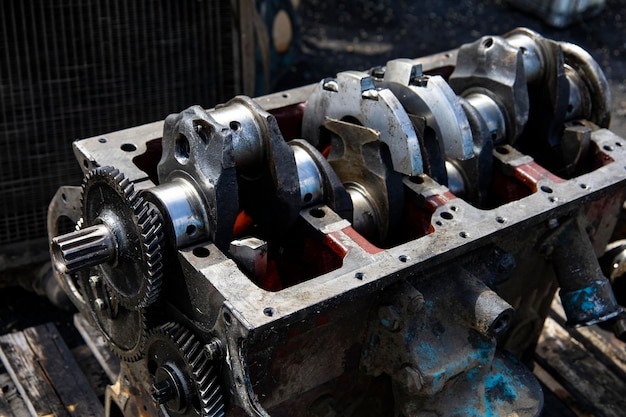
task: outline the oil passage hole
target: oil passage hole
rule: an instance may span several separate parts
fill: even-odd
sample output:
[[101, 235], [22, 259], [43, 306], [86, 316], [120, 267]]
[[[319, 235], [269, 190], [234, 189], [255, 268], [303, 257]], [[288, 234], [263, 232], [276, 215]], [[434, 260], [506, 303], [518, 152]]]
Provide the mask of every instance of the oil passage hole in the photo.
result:
[[241, 128], [241, 123], [237, 121], [231, 121], [229, 125], [230, 129], [231, 129], [234, 131], [239, 131]]
[[363, 280], [364, 276], [364, 273], [362, 272], [356, 272], [354, 276], [355, 278], [359, 280]]
[[558, 198], [553, 196], [551, 196], [550, 198], [549, 196], [549, 201], [553, 203], [554, 203], [558, 202]]
[[551, 193], [554, 191], [549, 187], [544, 185], [540, 187], [540, 190], [546, 193]]
[[120, 148], [124, 151], [127, 152], [133, 152], [137, 150], [136, 146], [134, 144], [128, 143], [124, 143], [126, 144], [122, 144]]
[[451, 206], [450, 209], [455, 212], [458, 211], [458, 207], [455, 206]]
[[608, 145], [604, 145], [603, 148], [606, 151], [612, 151], [615, 149], [612, 146]]
[[209, 256], [210, 256], [210, 250], [204, 247], [195, 247], [192, 252], [194, 256], [201, 258], [205, 258]]
[[587, 184], [583, 183], [579, 185], [581, 189], [585, 189], [585, 190], [589, 188], [589, 186]]
[[406, 263], [408, 259], [409, 258], [405, 255], [400, 255], [398, 258], [401, 262]]
[[319, 208], [314, 208], [309, 211], [309, 213], [310, 215], [316, 218], [323, 218], [325, 215], [325, 211]]
[[616, 142], [615, 144], [617, 147], [621, 147], [624, 145], [620, 142]]
[[188, 161], [190, 153], [190, 145], [188, 139], [183, 135], [179, 135], [175, 143], [175, 156], [179, 163], [184, 164]]
[[191, 224], [186, 227], [186, 231], [185, 231], [188, 236], [192, 236], [196, 234], [197, 230], [197, 228], [195, 225]]
[[496, 219], [497, 222], [501, 224], [504, 223], [505, 223], [506, 219], [500, 216], [497, 216]]
[[310, 193], [306, 193], [304, 197], [304, 201], [305, 203], [309, 203], [312, 199], [312, 194]]
[[267, 307], [263, 309], [264, 316], [265, 315], [269, 317], [272, 317], [275, 313], [275, 309], [272, 307]]
[[107, 139], [103, 137], [102, 137], [98, 139], [98, 142], [101, 143], [106, 143], [107, 141]]
[[465, 238], [469, 237], [469, 234], [466, 232], [463, 231], [459, 233], [459, 235], [461, 238]]
[[483, 41], [483, 46], [487, 49], [493, 46], [493, 40], [492, 38], [488, 38]]
[[452, 214], [448, 212], [442, 212], [440, 215], [443, 219], [448, 220], [452, 220], [454, 218], [453, 214]]
[[223, 318], [226, 324], [229, 325], [232, 323], [232, 318], [228, 312], [224, 312], [223, 314]]

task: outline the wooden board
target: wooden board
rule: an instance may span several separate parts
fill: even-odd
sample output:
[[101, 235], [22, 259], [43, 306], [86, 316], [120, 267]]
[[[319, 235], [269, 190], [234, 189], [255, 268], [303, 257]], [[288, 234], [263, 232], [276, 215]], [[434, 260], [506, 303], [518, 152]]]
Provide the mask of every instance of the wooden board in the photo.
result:
[[104, 417], [104, 411], [100, 402], [54, 325], [50, 324], [33, 327], [20, 332], [0, 336], [0, 359], [31, 416], [48, 417]]
[[536, 361], [539, 366], [535, 370], [535, 375], [579, 417], [626, 417], [626, 357], [625, 344], [609, 333], [596, 326], [574, 329], [565, 325], [565, 317], [559, 301], [555, 299], [549, 316], [546, 321], [536, 349]]

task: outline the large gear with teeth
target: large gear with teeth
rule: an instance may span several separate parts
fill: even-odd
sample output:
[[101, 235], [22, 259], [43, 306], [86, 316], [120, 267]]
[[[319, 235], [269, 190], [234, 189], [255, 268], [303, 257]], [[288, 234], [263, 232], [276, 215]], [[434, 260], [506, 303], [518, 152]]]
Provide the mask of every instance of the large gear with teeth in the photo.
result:
[[98, 225], [105, 225], [114, 237], [116, 249], [113, 259], [96, 266], [97, 275], [101, 276], [112, 297], [127, 309], [136, 311], [148, 307], [158, 299], [162, 282], [162, 256], [163, 222], [160, 214], [152, 204], [144, 200], [135, 189], [133, 183], [118, 170], [112, 167], [97, 167], [85, 176], [82, 192], [83, 227]]
[[170, 322], [152, 330], [148, 337], [145, 352], [145, 359], [148, 371], [152, 379], [152, 397], [167, 413], [171, 417], [220, 417], [225, 415], [225, 405], [218, 381], [215, 367], [203, 350], [203, 346], [194, 334], [180, 324]]

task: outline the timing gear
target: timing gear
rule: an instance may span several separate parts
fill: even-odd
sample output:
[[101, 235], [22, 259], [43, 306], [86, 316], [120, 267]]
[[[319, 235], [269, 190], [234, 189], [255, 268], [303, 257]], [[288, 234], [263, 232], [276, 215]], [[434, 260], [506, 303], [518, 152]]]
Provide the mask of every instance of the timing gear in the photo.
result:
[[[70, 266], [69, 260], [81, 261], [87, 257], [82, 254], [92, 255], [91, 267], [97, 264], [98, 275], [102, 276], [108, 288], [120, 304], [131, 310], [137, 310], [149, 306], [158, 298], [162, 282], [162, 252], [163, 228], [161, 215], [152, 204], [145, 201], [135, 189], [133, 183], [118, 170], [111, 167], [100, 167], [93, 170], [86, 175], [83, 185], [82, 203], [84, 228], [74, 235], [74, 256], [69, 251], [65, 258], [68, 270]], [[69, 248], [69, 238], [63, 242]]]
[[[78, 272], [81, 287], [83, 291], [83, 296], [89, 308], [92, 320], [115, 355], [126, 362], [135, 362], [143, 356], [143, 351], [147, 338], [148, 322], [153, 313], [148, 313], [145, 308], [132, 310], [121, 305], [115, 295], [109, 288], [108, 284], [99, 276], [94, 268]], [[152, 312], [152, 306], [149, 311]]]
[[169, 416], [186, 416], [216, 417], [224, 416], [225, 405], [217, 379], [216, 370], [204, 351], [202, 345], [193, 333], [179, 324], [170, 322], [158, 327], [150, 332], [146, 346], [146, 365], [152, 379], [152, 396], [155, 402], [166, 409]]

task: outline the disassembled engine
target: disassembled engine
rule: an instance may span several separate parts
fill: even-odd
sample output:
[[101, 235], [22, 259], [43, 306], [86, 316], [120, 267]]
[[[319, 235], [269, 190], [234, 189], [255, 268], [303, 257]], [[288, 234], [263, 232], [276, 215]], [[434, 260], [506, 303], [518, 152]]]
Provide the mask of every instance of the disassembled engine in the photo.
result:
[[597, 261], [610, 239], [625, 196], [626, 141], [608, 130], [610, 101], [607, 81], [595, 61], [578, 46], [546, 39], [525, 28], [500, 36], [488, 36], [449, 52], [420, 59], [397, 59], [367, 72], [347, 71], [320, 83], [255, 99], [240, 96], [210, 110], [195, 106], [155, 123], [75, 142], [75, 153], [86, 174], [82, 187], [61, 187], [49, 208], [51, 254], [60, 281], [78, 309], [92, 322], [123, 362], [118, 382], [110, 388], [108, 409], [124, 415], [215, 416], [537, 416], [544, 402], [540, 386], [523, 362], [531, 356], [557, 286], [570, 324], [577, 326], [618, 319], [622, 311]]

